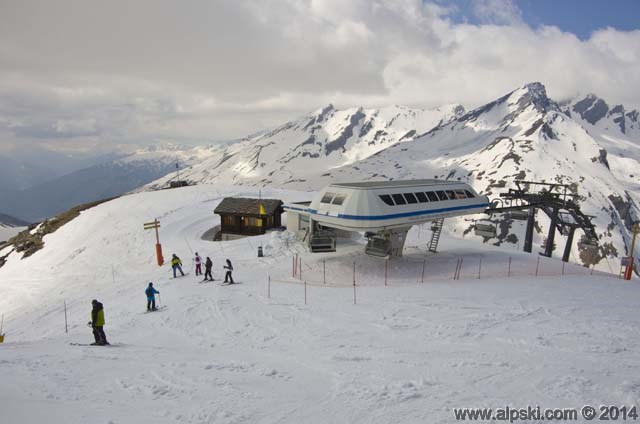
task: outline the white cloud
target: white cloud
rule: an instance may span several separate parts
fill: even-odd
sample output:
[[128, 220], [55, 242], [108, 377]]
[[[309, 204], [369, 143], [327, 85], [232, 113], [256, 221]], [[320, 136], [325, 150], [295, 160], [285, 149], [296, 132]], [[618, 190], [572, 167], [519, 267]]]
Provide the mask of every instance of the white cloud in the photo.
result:
[[29, 0], [0, 4], [0, 143], [49, 143], [53, 145], [97, 146], [112, 143], [148, 143], [167, 140], [201, 142], [239, 137], [265, 127], [275, 125], [330, 102], [338, 106], [404, 104], [429, 107], [453, 103], [475, 106], [493, 99], [528, 81], [543, 81], [552, 97], [561, 98], [593, 91], [611, 102], [637, 107], [640, 84], [640, 31], [623, 32], [612, 29], [599, 30], [585, 41], [551, 26], [533, 30], [523, 23], [519, 9], [510, 1], [484, 0], [473, 4], [482, 25], [455, 24], [448, 18], [449, 8], [416, 0], [388, 0], [192, 1], [78, 1], [39, 2]]

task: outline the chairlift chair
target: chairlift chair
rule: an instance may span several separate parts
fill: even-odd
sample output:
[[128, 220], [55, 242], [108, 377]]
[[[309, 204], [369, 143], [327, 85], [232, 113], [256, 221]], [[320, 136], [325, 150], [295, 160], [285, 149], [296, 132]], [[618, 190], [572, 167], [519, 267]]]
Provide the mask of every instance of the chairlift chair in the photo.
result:
[[480, 220], [475, 223], [475, 235], [480, 236], [487, 238], [492, 238], [496, 237], [497, 233], [497, 225], [487, 219], [483, 219], [485, 220]]
[[526, 210], [515, 210], [510, 212], [510, 217], [514, 220], [527, 220], [529, 215], [529, 214], [528, 210], [524, 209]]
[[390, 255], [392, 245], [391, 240], [383, 235], [376, 234], [368, 237], [368, 241], [365, 249], [365, 253], [371, 256], [382, 257], [386, 257]]
[[309, 241], [309, 245], [311, 252], [336, 252], [336, 237], [334, 233], [330, 231], [321, 231], [312, 235]]

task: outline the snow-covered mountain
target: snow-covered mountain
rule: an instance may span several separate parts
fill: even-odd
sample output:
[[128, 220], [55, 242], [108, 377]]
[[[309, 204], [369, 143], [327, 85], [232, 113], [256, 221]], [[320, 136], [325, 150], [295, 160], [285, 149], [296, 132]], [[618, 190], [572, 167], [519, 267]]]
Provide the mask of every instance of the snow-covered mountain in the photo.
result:
[[[270, 185], [311, 189], [317, 188], [317, 184], [307, 178], [308, 175], [323, 174], [331, 169], [355, 163], [391, 146], [408, 141], [438, 125], [461, 116], [465, 109], [459, 105], [451, 105], [432, 110], [414, 109], [397, 106], [380, 109], [355, 108], [339, 110], [329, 105], [322, 109], [274, 129], [220, 148], [208, 159], [195, 164], [183, 174], [185, 178], [195, 182], [214, 182], [264, 186]], [[168, 178], [164, 178], [151, 184], [151, 188], [165, 185]]]
[[[609, 109], [603, 101], [592, 96], [563, 106], [548, 98], [543, 84], [533, 83], [524, 86], [451, 122], [440, 124], [424, 135], [401, 145], [392, 146], [369, 158], [315, 177], [321, 185], [331, 180], [344, 180], [358, 178], [384, 178], [395, 179], [424, 177], [466, 180], [479, 191], [493, 197], [513, 186], [513, 180], [524, 180], [570, 184], [570, 191], [579, 195], [581, 208], [586, 213], [595, 216], [594, 221], [601, 239], [601, 253], [616, 256], [625, 256], [629, 242], [631, 223], [637, 220], [640, 180], [637, 170], [640, 158], [640, 141], [636, 111], [625, 112], [622, 105]], [[508, 216], [502, 216], [498, 241], [519, 244], [523, 236], [522, 224], [510, 221]], [[539, 243], [549, 227], [547, 217], [539, 213], [537, 233]], [[585, 102], [602, 105], [598, 114], [590, 114]], [[587, 262], [580, 255], [581, 246], [575, 246], [572, 260]], [[469, 232], [471, 222], [458, 221], [462, 231]], [[556, 237], [557, 252], [565, 243]]]
[[[466, 180], [481, 192], [493, 197], [513, 186], [515, 179], [568, 184], [581, 198], [582, 211], [595, 216], [594, 222], [601, 237], [601, 254], [616, 257], [625, 256], [629, 243], [631, 223], [637, 219], [640, 182], [638, 170], [640, 155], [640, 128], [638, 112], [619, 105], [611, 107], [603, 100], [591, 95], [560, 104], [550, 99], [542, 83], [530, 83], [467, 113], [459, 105], [428, 111], [419, 111], [398, 107], [369, 111], [358, 108], [339, 111], [330, 106], [257, 137], [248, 139], [221, 149], [208, 160], [195, 165], [185, 172], [185, 178], [198, 182], [225, 183], [316, 190], [333, 181], [369, 179], [436, 178]], [[523, 223], [510, 221], [508, 216], [502, 216], [498, 243], [509, 242], [519, 246], [523, 237]], [[541, 243], [548, 223], [545, 215], [538, 214], [537, 243]], [[473, 237], [470, 220], [458, 220], [459, 229], [468, 237]], [[571, 260], [588, 263], [580, 254], [581, 247], [575, 246]], [[556, 238], [556, 253], [563, 248], [562, 235]], [[165, 184], [162, 179], [150, 185]]]
[[12, 190], [6, 189], [0, 193], [0, 211], [33, 222], [45, 219], [79, 204], [120, 195], [169, 174], [168, 179], [176, 178], [176, 162], [180, 171], [192, 163], [204, 160], [220, 148], [207, 146], [191, 147], [169, 144], [161, 146], [154, 146], [121, 154], [116, 158], [69, 173], [21, 190]]
[[29, 224], [26, 222], [8, 215], [0, 213], [0, 246], [4, 242], [8, 240], [26, 228]]

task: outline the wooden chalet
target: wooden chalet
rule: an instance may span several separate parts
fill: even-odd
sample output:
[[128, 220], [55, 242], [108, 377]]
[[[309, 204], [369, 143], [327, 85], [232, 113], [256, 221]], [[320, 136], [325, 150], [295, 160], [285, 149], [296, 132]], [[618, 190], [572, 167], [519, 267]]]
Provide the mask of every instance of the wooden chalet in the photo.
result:
[[[267, 230], [281, 226], [281, 215], [283, 211], [281, 200], [275, 199], [239, 198], [227, 197], [215, 208], [214, 213], [220, 215], [221, 219], [221, 226], [219, 236], [215, 237], [223, 240], [229, 238], [224, 235], [239, 236], [263, 235]], [[260, 205], [262, 205], [262, 211]]]

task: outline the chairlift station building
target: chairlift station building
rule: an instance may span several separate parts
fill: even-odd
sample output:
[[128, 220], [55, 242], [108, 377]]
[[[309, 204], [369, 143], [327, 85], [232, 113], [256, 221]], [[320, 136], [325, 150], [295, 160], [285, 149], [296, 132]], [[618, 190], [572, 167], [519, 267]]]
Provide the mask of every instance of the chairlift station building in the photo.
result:
[[368, 254], [379, 256], [401, 256], [407, 233], [413, 225], [450, 217], [482, 213], [490, 205], [487, 196], [481, 196], [470, 186], [463, 182], [432, 179], [417, 180], [375, 181], [330, 184], [324, 189], [310, 202], [285, 204], [283, 208], [287, 213], [287, 229], [297, 233], [302, 240], [308, 241], [311, 251], [334, 251], [336, 238], [340, 231], [357, 232], [364, 232], [369, 240], [366, 250]]

